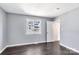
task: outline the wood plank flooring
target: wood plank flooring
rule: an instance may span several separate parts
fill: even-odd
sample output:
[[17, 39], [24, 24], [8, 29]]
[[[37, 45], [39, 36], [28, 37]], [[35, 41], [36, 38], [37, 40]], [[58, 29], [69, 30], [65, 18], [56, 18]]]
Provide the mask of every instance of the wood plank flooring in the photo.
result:
[[43, 43], [37, 44], [27, 45], [15, 47], [12, 47], [8, 48], [4, 51], [2, 51], [4, 52], [0, 54], [3, 55], [79, 55], [79, 54], [75, 52], [65, 48], [65, 47], [60, 46], [58, 40], [57, 42]]

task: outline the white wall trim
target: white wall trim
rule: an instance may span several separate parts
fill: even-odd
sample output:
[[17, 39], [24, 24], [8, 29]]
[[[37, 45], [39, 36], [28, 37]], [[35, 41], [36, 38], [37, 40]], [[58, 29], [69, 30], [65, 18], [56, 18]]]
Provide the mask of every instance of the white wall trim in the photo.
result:
[[[15, 44], [11, 45], [7, 45], [7, 47], [11, 47], [20, 46], [27, 45], [36, 44], [43, 43], [47, 43], [44, 41], [40, 42], [37, 42], [27, 43]], [[52, 41], [52, 42], [60, 41], [58, 40], [54, 40], [56, 41]], [[50, 42], [51, 42], [51, 41], [50, 41]]]
[[48, 42], [52, 42], [61, 41], [59, 40], [54, 40], [50, 41], [46, 41]]
[[1, 50], [0, 51], [1, 54], [6, 48], [11, 47], [20, 46], [33, 44], [46, 43], [44, 42], [33, 42], [31, 43], [24, 43], [18, 44], [8, 45], [6, 46]]
[[[6, 48], [11, 47], [20, 46], [33, 44], [45, 43], [47, 42], [44, 41], [42, 42], [38, 42], [26, 43], [17, 44], [9, 45], [5, 46], [0, 52], [1, 54]], [[54, 42], [56, 41], [51, 41]]]
[[79, 51], [75, 49], [68, 46], [61, 43], [60, 44], [60, 45], [69, 49], [75, 52], [79, 53]]
[[0, 54], [1, 53], [8, 47], [6, 45], [4, 48], [0, 50]]
[[26, 45], [35, 44], [44, 43], [46, 42], [33, 42], [31, 43], [25, 43], [17, 44], [9, 45], [6, 47], [10, 47], [21, 46]]

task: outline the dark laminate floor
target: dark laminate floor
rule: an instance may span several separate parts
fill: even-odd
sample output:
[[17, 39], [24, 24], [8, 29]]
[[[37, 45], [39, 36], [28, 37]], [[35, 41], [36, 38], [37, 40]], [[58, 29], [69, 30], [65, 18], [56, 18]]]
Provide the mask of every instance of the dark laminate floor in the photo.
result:
[[44, 43], [38, 44], [28, 45], [15, 47], [8, 48], [4, 51], [3, 52], [1, 55], [79, 55], [78, 53], [74, 52], [63, 47], [59, 45], [59, 42], [53, 42], [51, 43]]

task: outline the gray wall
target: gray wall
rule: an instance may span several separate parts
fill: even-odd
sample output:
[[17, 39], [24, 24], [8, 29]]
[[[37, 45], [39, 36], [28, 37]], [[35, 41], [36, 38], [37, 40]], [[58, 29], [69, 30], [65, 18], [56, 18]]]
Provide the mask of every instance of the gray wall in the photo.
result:
[[60, 34], [61, 32], [61, 36], [60, 43], [61, 43], [69, 47], [74, 49], [79, 50], [79, 8], [77, 9], [76, 9], [72, 11], [70, 11], [70, 12], [65, 14], [61, 16], [60, 15], [61, 23], [61, 31]]
[[6, 14], [1, 8], [0, 11], [0, 50], [1, 50], [7, 45], [6, 32]]
[[[46, 32], [45, 27], [46, 20], [48, 20], [48, 18], [35, 17], [31, 16], [18, 15], [14, 14], [8, 14], [7, 19], [7, 33], [8, 31], [7, 35], [8, 34], [7, 38], [9, 43], [7, 44], [9, 45], [22, 44], [26, 43], [27, 44], [31, 44], [37, 42], [42, 43], [40, 42], [45, 42], [45, 37], [46, 33], [45, 30]], [[35, 19], [36, 20], [37, 19], [42, 21], [41, 28], [42, 26], [42, 33], [37, 35], [26, 35], [25, 32], [25, 28], [26, 22], [25, 24], [26, 20], [27, 19]]]

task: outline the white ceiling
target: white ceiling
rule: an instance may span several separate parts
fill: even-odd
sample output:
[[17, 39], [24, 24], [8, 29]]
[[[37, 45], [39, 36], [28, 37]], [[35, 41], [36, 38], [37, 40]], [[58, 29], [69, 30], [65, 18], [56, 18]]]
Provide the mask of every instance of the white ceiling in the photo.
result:
[[28, 15], [42, 16], [45, 17], [55, 17], [67, 12], [74, 9], [79, 7], [79, 4], [77, 3], [25, 3], [27, 4], [23, 3], [0, 3], [0, 7], [6, 11], [6, 12], [11, 13], [21, 14]]

